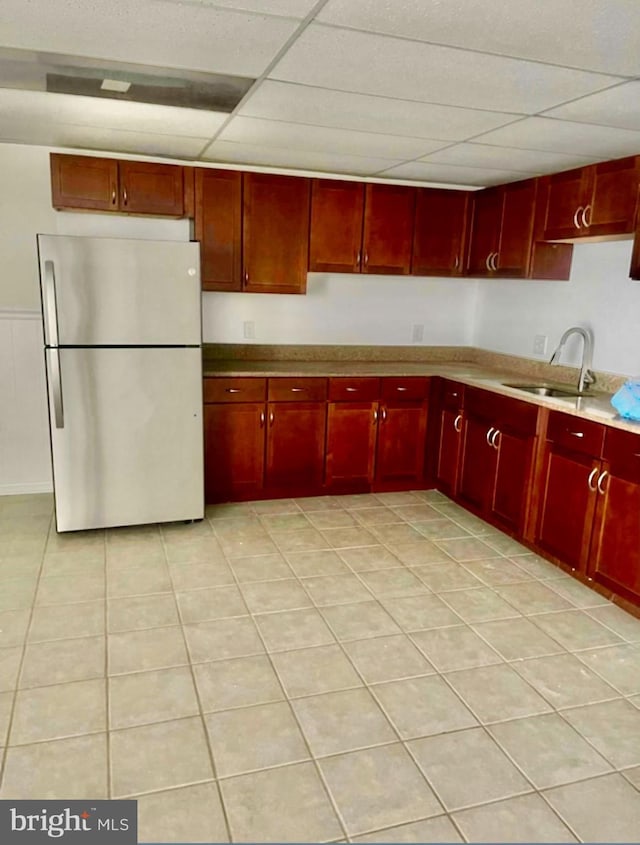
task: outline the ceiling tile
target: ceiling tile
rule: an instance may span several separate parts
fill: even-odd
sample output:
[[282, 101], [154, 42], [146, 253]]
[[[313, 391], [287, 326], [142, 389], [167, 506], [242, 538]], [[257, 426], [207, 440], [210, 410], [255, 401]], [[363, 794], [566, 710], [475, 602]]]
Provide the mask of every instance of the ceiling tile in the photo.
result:
[[35, 3], [23, 0], [2, 0], [2, 14], [0, 18], [0, 44], [9, 47], [70, 54], [119, 61], [133, 62], [171, 68], [183, 68], [256, 77], [261, 74], [299, 25], [295, 20], [221, 9], [208, 5], [185, 2], [159, 2], [155, 0], [139, 0], [115, 3], [111, 0], [53, 0]]
[[409, 180], [416, 180], [434, 183], [445, 183], [462, 186], [485, 186], [501, 184], [522, 179], [531, 174], [525, 174], [516, 171], [466, 167], [452, 165], [421, 162], [410, 162], [397, 165], [378, 174], [385, 178], [393, 178]]
[[214, 161], [295, 169], [304, 169], [327, 173], [340, 173], [358, 175], [370, 175], [394, 164], [393, 160], [380, 158], [327, 153], [308, 150], [291, 150], [275, 147], [268, 148], [258, 145], [236, 143], [225, 141], [214, 141], [200, 158], [207, 161]]
[[[300, 19], [305, 18], [316, 4], [318, 0], [268, 0], [268, 5], [262, 0], [192, 0], [204, 5], [208, 4], [240, 11], [247, 11], [265, 14], [292, 17]], [[157, 0], [157, 2], [180, 2], [180, 0]]]
[[572, 155], [610, 159], [640, 153], [640, 132], [539, 117], [532, 117], [485, 134], [478, 140], [485, 144], [526, 149], [566, 153]]
[[500, 147], [474, 143], [462, 143], [423, 157], [421, 160], [430, 162], [465, 166], [504, 169], [529, 173], [545, 173], [569, 169], [587, 164], [593, 159], [556, 153]]
[[632, 81], [618, 86], [574, 101], [546, 112], [547, 116], [581, 122], [591, 123], [640, 131], [640, 81]]
[[640, 4], [634, 0], [538, 0], [492, 0], [486, 3], [473, 0], [396, 0], [392, 3], [375, 0], [330, 0], [318, 15], [318, 20], [361, 29], [510, 56], [628, 76], [640, 75], [640, 52], [638, 48], [638, 33], [640, 29]]
[[520, 115], [445, 106], [338, 91], [270, 80], [264, 80], [237, 112], [242, 115], [373, 132], [398, 134], [410, 137], [419, 137], [449, 140], [461, 140], [519, 119]]
[[5, 121], [10, 119], [20, 123], [30, 122], [35, 126], [43, 122], [49, 122], [117, 129], [121, 130], [195, 137], [212, 137], [228, 117], [227, 114], [122, 101], [42, 92], [0, 88], [0, 113]]
[[274, 79], [343, 90], [449, 105], [531, 114], [617, 83], [618, 78], [557, 67], [355, 31], [310, 24], [268, 75]]
[[341, 154], [379, 157], [400, 160], [419, 157], [447, 145], [447, 141], [443, 141], [404, 137], [276, 121], [245, 117], [234, 117], [217, 138], [222, 141], [287, 148], [292, 151], [296, 150], [325, 151], [332, 154]]

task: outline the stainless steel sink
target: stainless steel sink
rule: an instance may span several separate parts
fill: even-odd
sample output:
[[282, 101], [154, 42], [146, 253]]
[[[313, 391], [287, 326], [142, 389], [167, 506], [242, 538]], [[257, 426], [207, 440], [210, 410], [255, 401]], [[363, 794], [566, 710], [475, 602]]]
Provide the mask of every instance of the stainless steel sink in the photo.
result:
[[507, 383], [503, 383], [504, 386], [524, 391], [536, 395], [541, 396], [562, 398], [581, 397], [588, 395], [585, 391], [581, 391], [568, 387], [557, 387], [546, 385], [535, 384]]

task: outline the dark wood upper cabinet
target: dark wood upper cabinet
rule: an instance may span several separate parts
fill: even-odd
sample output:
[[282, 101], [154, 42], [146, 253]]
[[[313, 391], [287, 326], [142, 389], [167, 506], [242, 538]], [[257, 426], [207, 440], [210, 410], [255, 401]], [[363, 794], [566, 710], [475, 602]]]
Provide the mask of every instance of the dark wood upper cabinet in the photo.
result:
[[579, 233], [581, 222], [581, 212], [586, 204], [585, 197], [589, 173], [589, 168], [580, 168], [555, 174], [549, 177], [549, 183], [544, 231], [545, 238], [549, 240], [558, 240], [575, 238]]
[[573, 252], [573, 244], [567, 243], [546, 242], [544, 238], [545, 220], [546, 219], [550, 177], [546, 176], [537, 178], [537, 189], [529, 277], [533, 279], [546, 280], [568, 280], [570, 276], [571, 264]]
[[364, 273], [404, 275], [410, 274], [415, 210], [415, 189], [406, 186], [366, 184], [363, 241], [362, 269]]
[[472, 210], [467, 267], [467, 274], [485, 276], [490, 275], [494, 272], [492, 262], [499, 250], [500, 228], [502, 219], [503, 195], [499, 188], [488, 188], [474, 194], [472, 198]]
[[83, 209], [99, 211], [117, 211], [119, 207], [118, 182], [118, 164], [117, 160], [86, 156], [66, 155], [51, 153], [50, 158], [52, 204], [55, 209]]
[[310, 208], [310, 179], [259, 173], [245, 173], [243, 195], [243, 290], [250, 292], [281, 293], [305, 293], [308, 262], [309, 224]]
[[309, 270], [319, 272], [352, 273], [360, 273], [364, 201], [364, 187], [363, 183], [321, 179], [312, 179], [309, 261]]
[[416, 192], [416, 202], [412, 265], [411, 269], [412, 275], [457, 276], [462, 274], [464, 267], [464, 252], [469, 200], [469, 194], [463, 191], [423, 188], [418, 188]]
[[184, 213], [184, 191], [182, 166], [125, 160], [119, 163], [120, 210], [128, 213], [182, 217]]
[[197, 168], [195, 172], [195, 237], [200, 243], [202, 289], [207, 290], [241, 291], [242, 286], [242, 174], [237, 171]]

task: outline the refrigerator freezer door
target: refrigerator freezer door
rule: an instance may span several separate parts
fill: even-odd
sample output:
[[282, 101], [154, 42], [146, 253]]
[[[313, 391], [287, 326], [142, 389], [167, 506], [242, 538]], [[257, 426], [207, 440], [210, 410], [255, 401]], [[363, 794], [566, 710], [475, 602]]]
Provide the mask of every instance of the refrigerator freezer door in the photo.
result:
[[[204, 514], [201, 352], [199, 348], [175, 349], [130, 348], [126, 349], [46, 349], [47, 373], [57, 529], [62, 531], [202, 518]], [[52, 357], [58, 355], [60, 363], [60, 397], [63, 413], [60, 419], [55, 393], [58, 387]]]
[[37, 235], [46, 346], [196, 345], [201, 343], [199, 244], [194, 243], [46, 235]]

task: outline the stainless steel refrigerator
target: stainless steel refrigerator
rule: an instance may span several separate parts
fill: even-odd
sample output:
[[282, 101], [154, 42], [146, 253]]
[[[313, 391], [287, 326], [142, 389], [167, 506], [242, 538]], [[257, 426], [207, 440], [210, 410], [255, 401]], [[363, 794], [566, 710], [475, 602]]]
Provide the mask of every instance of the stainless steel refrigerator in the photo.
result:
[[63, 531], [203, 518], [204, 512], [203, 473], [201, 318], [199, 247], [196, 243], [37, 235], [57, 531]]

